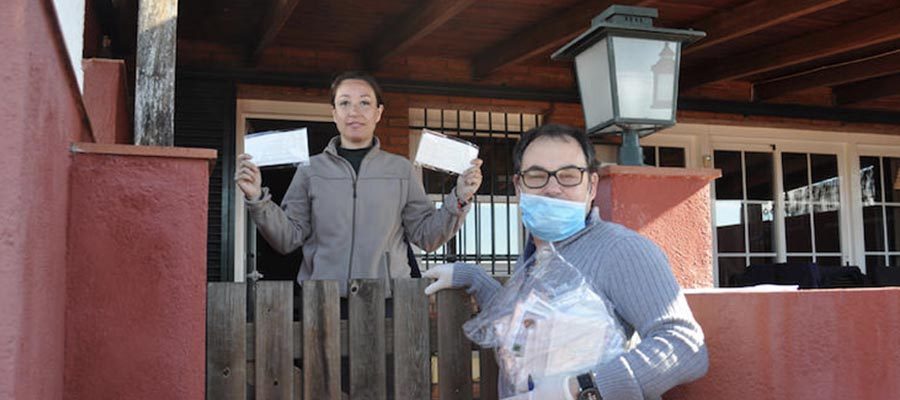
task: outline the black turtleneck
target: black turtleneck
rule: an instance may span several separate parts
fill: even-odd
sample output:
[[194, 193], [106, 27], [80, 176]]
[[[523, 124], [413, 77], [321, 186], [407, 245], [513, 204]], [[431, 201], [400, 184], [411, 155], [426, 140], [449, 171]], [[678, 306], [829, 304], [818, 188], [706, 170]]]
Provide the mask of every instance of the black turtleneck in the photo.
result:
[[338, 146], [337, 151], [339, 155], [345, 159], [350, 162], [355, 172], [359, 174], [360, 165], [363, 159], [369, 151], [373, 148], [374, 144], [368, 147], [359, 149], [348, 149]]

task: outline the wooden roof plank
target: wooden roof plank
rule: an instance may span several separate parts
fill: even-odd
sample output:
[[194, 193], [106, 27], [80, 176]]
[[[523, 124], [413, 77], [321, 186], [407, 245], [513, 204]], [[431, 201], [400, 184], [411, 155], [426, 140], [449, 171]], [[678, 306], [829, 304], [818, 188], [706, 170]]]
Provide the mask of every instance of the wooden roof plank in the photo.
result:
[[566, 41], [589, 28], [592, 18], [613, 4], [641, 6], [653, 3], [647, 0], [605, 0], [601, 1], [587, 0], [579, 3], [558, 14], [546, 18], [521, 31], [515, 33], [506, 38], [477, 55], [472, 60], [474, 78], [482, 78], [504, 66], [516, 63], [561, 46]]
[[692, 25], [693, 29], [706, 32], [707, 36], [683, 50], [683, 56], [744, 36], [769, 28], [818, 11], [844, 3], [849, 0], [796, 0], [792, 1], [776, 0], [755, 0], [743, 4], [737, 7], [725, 10]]
[[900, 73], [835, 87], [833, 92], [835, 105], [840, 106], [859, 103], [900, 94]]
[[829, 56], [880, 44], [900, 38], [900, 25], [896, 21], [900, 20], [900, 8], [830, 29], [818, 30], [809, 34], [786, 41], [778, 45], [765, 47], [757, 51], [723, 58], [726, 62], [706, 68], [695, 68], [684, 73], [681, 85], [682, 89], [686, 90], [714, 82], [726, 80], [733, 80], [798, 64]]
[[372, 49], [365, 54], [365, 59], [368, 66], [375, 71], [388, 58], [397, 54], [408, 48], [455, 17], [475, 2], [475, 0], [432, 0], [412, 10], [392, 24], [388, 24], [378, 39], [364, 48]]
[[270, 5], [266, 12], [261, 24], [258, 43], [251, 43], [250, 60], [253, 65], [259, 60], [264, 50], [273, 43], [276, 38], [285, 26], [299, 4], [301, 0], [271, 0]]
[[781, 79], [755, 84], [752, 91], [754, 101], [766, 100], [784, 95], [793, 92], [823, 86], [835, 86], [869, 79], [900, 72], [900, 49], [891, 52], [862, 60], [846, 63], [831, 67], [826, 67], [812, 72]]

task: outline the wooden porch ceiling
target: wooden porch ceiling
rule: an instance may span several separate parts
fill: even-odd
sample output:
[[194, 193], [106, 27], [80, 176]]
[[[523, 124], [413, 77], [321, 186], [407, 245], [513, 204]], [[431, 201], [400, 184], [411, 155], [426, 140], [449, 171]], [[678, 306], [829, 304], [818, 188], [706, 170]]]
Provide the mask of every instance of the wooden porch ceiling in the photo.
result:
[[[813, 107], [823, 112], [832, 109], [845, 113], [869, 111], [900, 115], [900, 4], [900, 0], [486, 0], [392, 0], [370, 1], [330, 0], [181, 0], [178, 25], [179, 65], [187, 68], [326, 75], [348, 68], [365, 68], [383, 79], [435, 82], [449, 84], [577, 93], [570, 63], [551, 61], [548, 55], [589, 26], [591, 18], [612, 4], [642, 5], [659, 9], [658, 26], [703, 30], [708, 37], [685, 49], [682, 62], [681, 99], [709, 104], [719, 101], [756, 107]], [[137, 0], [94, 0], [95, 6], [115, 16], [116, 23], [102, 23], [118, 55], [127, 57], [133, 50], [132, 14]]]

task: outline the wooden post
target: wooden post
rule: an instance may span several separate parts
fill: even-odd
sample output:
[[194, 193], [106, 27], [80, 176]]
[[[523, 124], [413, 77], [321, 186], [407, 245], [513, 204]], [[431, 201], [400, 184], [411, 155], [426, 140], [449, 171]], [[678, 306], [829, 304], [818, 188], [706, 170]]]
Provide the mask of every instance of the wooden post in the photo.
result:
[[424, 290], [430, 281], [423, 279], [412, 279], [407, 278], [394, 280], [393, 301], [393, 321], [394, 389], [395, 399], [418, 400], [431, 400], [431, 359], [429, 329], [429, 298], [423, 295]]
[[469, 400], [473, 399], [472, 386], [472, 344], [466, 337], [461, 326], [472, 316], [470, 298], [463, 290], [445, 290], [437, 293], [438, 319], [437, 323], [438, 335], [438, 367], [439, 381], [438, 385], [441, 400]]
[[174, 146], [174, 104], [176, 49], [176, 35], [178, 0], [140, 0], [138, 16], [138, 23], [136, 65], [135, 126], [134, 130], [135, 144], [144, 145]]
[[338, 281], [319, 281], [307, 280], [302, 283], [303, 321], [303, 367], [304, 399], [341, 400], [341, 378], [340, 307]]
[[265, 281], [257, 284], [257, 294], [255, 304], [255, 344], [254, 349], [256, 354], [255, 363], [255, 399], [278, 400], [292, 400], [293, 366], [292, 360], [293, 350], [292, 312], [293, 308], [293, 281]]
[[235, 400], [246, 400], [247, 365], [246, 354], [246, 290], [243, 283], [220, 282], [212, 282], [208, 284], [207, 331], [207, 383], [206, 390], [208, 399]]
[[352, 280], [350, 284], [350, 290], [348, 294], [348, 323], [350, 375], [350, 398], [354, 400], [383, 400], [387, 399], [385, 353], [385, 314], [384, 283], [380, 280]]

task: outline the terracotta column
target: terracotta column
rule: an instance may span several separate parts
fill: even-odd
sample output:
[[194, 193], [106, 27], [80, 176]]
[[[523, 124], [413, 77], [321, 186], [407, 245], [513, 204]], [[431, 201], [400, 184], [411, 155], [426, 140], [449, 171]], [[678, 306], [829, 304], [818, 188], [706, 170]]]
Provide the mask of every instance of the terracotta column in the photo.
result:
[[216, 157], [215, 150], [166, 147], [76, 143], [72, 147], [65, 313], [65, 400], [110, 399], [150, 400], [165, 399], [203, 399], [205, 383], [205, 341], [207, 205], [210, 164]]
[[677, 280], [684, 288], [712, 287], [712, 240], [710, 183], [721, 175], [720, 170], [621, 166], [608, 166], [601, 169], [598, 194], [595, 200], [603, 219], [621, 224], [639, 232], [656, 242], [667, 255]]
[[127, 89], [126, 68], [124, 60], [100, 59], [83, 60], [84, 80], [83, 100], [94, 131], [96, 142], [110, 144], [129, 144], [133, 142], [132, 126], [127, 103]]

